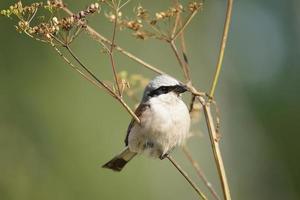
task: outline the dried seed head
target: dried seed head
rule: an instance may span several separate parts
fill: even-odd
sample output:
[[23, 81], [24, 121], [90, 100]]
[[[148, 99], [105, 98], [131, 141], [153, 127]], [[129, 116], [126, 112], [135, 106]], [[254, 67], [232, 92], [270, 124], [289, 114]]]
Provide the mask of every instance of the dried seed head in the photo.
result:
[[141, 18], [142, 19], [147, 19], [148, 17], [148, 11], [141, 6], [138, 6], [137, 9], [137, 17]]
[[79, 14], [80, 19], [81, 18], [85, 17], [85, 12], [84, 11], [80, 11]]
[[192, 12], [194, 12], [201, 8], [203, 6], [203, 2], [191, 2], [190, 4], [189, 2], [188, 9]]
[[142, 31], [137, 31], [132, 34], [139, 39], [140, 39], [144, 40], [148, 38], [148, 34], [146, 32]]
[[94, 5], [96, 10], [97, 9], [98, 11], [99, 7], [99, 3], [95, 3]]
[[57, 17], [53, 17], [52, 20], [54, 25], [57, 25], [58, 24], [58, 20]]
[[51, 36], [48, 32], [46, 35], [46, 38], [51, 39]]
[[157, 20], [159, 20], [163, 18], [163, 15], [160, 13], [156, 13], [155, 15]]
[[95, 9], [95, 5], [93, 4], [91, 4], [90, 7], [90, 9], [94, 10]]

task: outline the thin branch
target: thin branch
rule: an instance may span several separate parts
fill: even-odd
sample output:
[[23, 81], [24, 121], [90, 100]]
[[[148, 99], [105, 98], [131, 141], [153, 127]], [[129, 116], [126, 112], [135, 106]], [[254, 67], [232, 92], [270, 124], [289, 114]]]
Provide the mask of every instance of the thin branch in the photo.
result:
[[[123, 8], [126, 4], [130, 2], [130, 0], [128, 0], [120, 6], [118, 6], [119, 10]], [[119, 2], [121, 2], [120, 0]]]
[[[120, 47], [115, 44], [115, 49], [117, 50], [131, 59], [139, 63], [145, 67], [159, 74], [164, 74], [166, 73], [156, 67], [148, 63], [147, 63], [124, 49]], [[90, 35], [95, 39], [102, 44], [105, 43], [110, 45], [112, 44], [110, 40], [106, 38], [89, 26], [88, 25], [86, 29]], [[66, 7], [61, 8], [68, 14], [72, 16], [74, 14]]]
[[117, 8], [116, 8], [114, 24], [113, 31], [112, 39], [111, 43], [111, 47], [109, 53], [110, 60], [112, 68], [115, 81], [117, 89], [119, 96], [122, 96], [120, 88], [118, 79], [115, 66], [115, 62], [113, 57], [113, 53], [116, 33], [117, 24], [118, 16], [117, 17], [118, 13], [118, 12]]
[[212, 148], [218, 173], [220, 178], [222, 188], [224, 197], [225, 200], [231, 200], [231, 198], [229, 186], [227, 179], [224, 165], [220, 148], [218, 141], [218, 135], [215, 129], [215, 127], [209, 104], [204, 104], [203, 107], [205, 117], [208, 130], [210, 138]]
[[179, 64], [183, 71], [185, 79], [186, 80], [188, 81], [189, 80], [189, 76], [187, 72], [185, 67], [184, 66], [183, 61], [181, 59], [178, 51], [174, 41], [171, 41], [170, 44], [173, 51], [175, 55], [177, 60], [179, 63]]
[[[225, 200], [231, 200], [230, 190], [226, 176], [225, 169], [222, 158], [221, 152], [219, 146], [218, 139], [217, 141], [218, 136], [217, 131], [216, 133], [215, 127], [211, 113], [211, 111], [209, 105], [204, 105], [203, 107], [210, 138], [211, 142], [212, 149], [214, 154], [215, 160], [217, 167], [220, 179]], [[229, 28], [231, 20], [233, 3], [233, 0], [227, 0], [227, 6], [226, 17], [224, 25], [223, 33], [221, 42], [219, 55], [218, 59], [215, 73], [213, 81], [210, 92], [210, 97], [213, 98], [218, 81], [220, 72], [221, 71], [223, 59], [227, 41]]]
[[196, 99], [196, 96], [192, 94], [192, 97], [190, 101], [189, 112], [191, 113], [192, 112], [194, 108], [194, 104]]
[[193, 188], [202, 199], [207, 200], [206, 196], [203, 194], [197, 186], [191, 179], [187, 174], [174, 159], [169, 155], [167, 155], [168, 160], [173, 164], [176, 168], [188, 182]]
[[84, 78], [90, 82], [97, 87], [101, 88], [102, 89], [104, 88], [95, 80], [87, 75], [83, 72], [64, 56], [62, 52], [52, 43], [51, 44], [51, 45], [55, 50], [63, 59], [69, 66], [77, 72]]
[[[184, 60], [183, 64], [186, 72], [188, 76], [188, 81], [190, 82], [192, 81], [190, 75], [190, 71], [187, 55], [187, 51], [185, 41], [184, 33], [183, 31], [180, 35], [180, 43], [181, 49], [183, 56], [184, 59], [182, 60]], [[179, 20], [179, 24], [182, 25], [182, 20], [181, 17]]]
[[38, 10], [38, 8], [36, 8], [34, 12], [28, 21], [29, 25], [35, 16]]
[[173, 38], [171, 38], [172, 41], [176, 40], [176, 39], [179, 35], [180, 34], [182, 33], [189, 24], [198, 11], [197, 9], [192, 12], [184, 23], [178, 30], [175, 34]]
[[213, 196], [216, 200], [220, 200], [220, 198], [210, 182], [209, 182], [204, 173], [200, 167], [196, 160], [194, 160], [187, 146], [184, 145], [182, 148], [183, 151], [185, 155], [188, 159], [194, 168], [198, 176], [203, 182], [207, 187]]
[[129, 113], [135, 120], [136, 122], [140, 124], [141, 122], [140, 120], [130, 107], [129, 107], [121, 97], [117, 96], [117, 99], [121, 104]]
[[[182, 22], [181, 14], [179, 13], [177, 13], [174, 26], [173, 29], [170, 40], [168, 40], [175, 55], [184, 73], [184, 76], [186, 81], [191, 83], [191, 81], [189, 69], [187, 62], [185, 51], [185, 44], [183, 30], [177, 33], [176, 32], [178, 24], [179, 26], [180, 24], [181, 28], [183, 27]], [[184, 59], [184, 61], [181, 59], [175, 43], [176, 37], [178, 37], [174, 34], [177, 34], [179, 33], [181, 40], [181, 48], [183, 53]], [[175, 4], [179, 4], [179, 2], [178, 0], [174, 0]], [[190, 19], [190, 21], [193, 17], [191, 17], [192, 15], [187, 19]], [[196, 13], [196, 11], [193, 12]]]
[[87, 73], [91, 76], [101, 85], [114, 97], [116, 98], [116, 96], [113, 90], [107, 85], [102, 81], [97, 78], [94, 74], [94, 73], [89, 70], [81, 61], [74, 53], [71, 48], [67, 45], [65, 47], [70, 54], [80, 65]]
[[[90, 78], [88, 77], [77, 68], [75, 67], [75, 70], [78, 72], [94, 84], [95, 84], [95, 82], [99, 84], [107, 90], [111, 96], [112, 96], [120, 102], [121, 104], [135, 120], [136, 122], [140, 123], [140, 120], [132, 110], [121, 97], [115, 94], [112, 89], [103, 82], [96, 77], [93, 72], [90, 71], [81, 61], [74, 53], [70, 48], [69, 46], [62, 43], [62, 47], [63, 46], [67, 49], [70, 54], [80, 65], [89, 75], [93, 77], [94, 80], [90, 80]], [[57, 52], [61, 55], [68, 64], [72, 63], [66, 59], [60, 51], [56, 48], [55, 48]], [[74, 66], [75, 65], [70, 65], [73, 66]]]
[[[174, 25], [172, 30], [171, 37], [172, 38], [174, 38], [177, 28], [179, 24], [180, 18], [180, 13], [177, 13], [176, 16]], [[178, 1], [175, 3], [178, 4]]]
[[233, 0], [227, 0], [227, 8], [226, 15], [223, 32], [222, 37], [219, 54], [214, 77], [212, 85], [210, 91], [210, 96], [213, 97], [215, 92], [216, 87], [218, 82], [219, 76], [222, 66], [224, 55], [225, 50], [227, 41], [228, 35], [231, 19], [232, 14]]
[[97, 81], [100, 84], [109, 92], [114, 94], [114, 96], [121, 104], [129, 113], [136, 121], [136, 122], [140, 123], [140, 120], [135, 114], [132, 110], [125, 102], [122, 98], [122, 97], [115, 94], [110, 87], [108, 87], [105, 83], [100, 80], [90, 71], [88, 69], [79, 59], [67, 45], [66, 47], [67, 49], [75, 60]]

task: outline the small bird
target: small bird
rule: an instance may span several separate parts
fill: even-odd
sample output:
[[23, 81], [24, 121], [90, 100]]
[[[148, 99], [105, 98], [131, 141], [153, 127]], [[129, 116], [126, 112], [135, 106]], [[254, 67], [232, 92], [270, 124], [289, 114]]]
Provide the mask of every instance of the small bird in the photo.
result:
[[135, 112], [141, 123], [137, 123], [133, 118], [129, 125], [125, 141], [126, 148], [111, 160], [102, 166], [102, 167], [111, 169], [115, 171], [121, 171], [126, 164], [135, 156], [144, 152], [150, 155], [150, 157], [164, 159], [175, 147], [180, 145], [188, 136], [190, 125], [190, 117], [188, 109], [186, 105], [181, 98], [181, 94], [188, 90], [186, 87], [175, 79], [167, 75], [159, 75], [149, 82], [144, 91], [143, 97]]

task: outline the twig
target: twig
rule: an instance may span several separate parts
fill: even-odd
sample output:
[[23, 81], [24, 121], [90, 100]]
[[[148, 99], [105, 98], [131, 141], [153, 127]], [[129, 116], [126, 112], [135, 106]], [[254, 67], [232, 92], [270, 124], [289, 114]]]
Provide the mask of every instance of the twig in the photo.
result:
[[[94, 74], [94, 73], [89, 70], [74, 53], [69, 46], [63, 43], [60, 44], [65, 47], [73, 58], [77, 61], [80, 65], [94, 80], [90, 80], [90, 77], [88, 80], [93, 83], [95, 84], [95, 82], [99, 84], [106, 89], [111, 96], [118, 100], [121, 104], [135, 120], [136, 122], [140, 123], [140, 120], [132, 110], [121, 97], [115, 94], [113, 90], [102, 81], [97, 78]], [[60, 51], [56, 48], [55, 48], [64, 59], [65, 61], [69, 61], [66, 63], [70, 64], [71, 62], [66, 59]], [[80, 74], [87, 78], [87, 76], [79, 70], [76, 68], [75, 67], [76, 71], [81, 72]], [[62, 41], [58, 40], [59, 43]]]
[[117, 75], [115, 67], [115, 62], [113, 57], [113, 53], [116, 33], [117, 23], [118, 16], [118, 12], [117, 8], [115, 8], [116, 12], [115, 13], [115, 18], [114, 22], [113, 33], [111, 43], [111, 47], [109, 53], [110, 60], [112, 68], [115, 81], [117, 88], [117, 89], [119, 96], [122, 96], [119, 84]]
[[[177, 28], [179, 24], [179, 23], [181, 16], [179, 11], [176, 15], [176, 16], [174, 24], [171, 35], [171, 38], [175, 38], [174, 37], [176, 33]], [[173, 0], [174, 2], [174, 7], [178, 5], [179, 4], [179, 0]]]
[[180, 35], [178, 34], [181, 34], [182, 33], [191, 21], [196, 14], [198, 10], [197, 9], [192, 12], [184, 23], [175, 34], [173, 38], [170, 39], [173, 41]]
[[194, 160], [188, 148], [184, 145], [183, 147], [182, 145], [182, 149], [185, 155], [188, 159], [194, 168], [198, 176], [203, 182], [207, 187], [215, 199], [220, 200], [220, 198], [217, 193], [214, 189], [212, 185], [207, 179], [204, 173], [200, 167], [196, 160]]
[[[182, 22], [181, 14], [179, 13], [177, 13], [174, 26], [173, 29], [170, 40], [168, 40], [175, 55], [184, 73], [184, 78], [185, 76], [186, 81], [191, 83], [190, 72], [187, 61], [185, 51], [186, 53], [184, 37], [184, 33], [183, 28], [181, 32], [176, 33], [177, 27], [179, 24], [181, 27], [181, 28], [183, 27]], [[181, 41], [181, 48], [183, 53], [184, 61], [182, 61], [179, 55], [175, 42], [176, 39], [175, 34], [178, 34], [180, 35]], [[192, 20], [193, 16], [191, 15], [187, 21], [189, 23], [188, 21]], [[179, 2], [178, 0], [174, 0], [175, 4], [179, 4]], [[194, 13], [196, 12], [195, 10]]]
[[[139, 63], [145, 67], [159, 74], [164, 74], [166, 73], [156, 67], [148, 63], [147, 63], [124, 49], [120, 47], [115, 44], [115, 49], [117, 50], [131, 59]], [[102, 44], [105, 43], [111, 45], [111, 41], [103, 36], [92, 28], [93, 27], [87, 26], [87, 28], [86, 29], [91, 36]], [[74, 14], [66, 7], [61, 8], [68, 14], [72, 16]]]
[[175, 55], [177, 60], [179, 63], [179, 64], [183, 71], [185, 79], [186, 80], [188, 81], [189, 80], [189, 76], [183, 63], [181, 59], [176, 46], [174, 41], [171, 41], [170, 44], [173, 51]]
[[107, 85], [102, 81], [97, 78], [94, 74], [94, 73], [89, 70], [81, 61], [74, 53], [68, 45], [65, 46], [65, 47], [72, 57], [79, 63], [81, 67], [83, 67], [86, 72], [91, 76], [101, 85], [114, 97], [116, 98], [116, 96], [113, 90]]
[[197, 193], [202, 199], [207, 200], [206, 196], [203, 194], [197, 186], [191, 179], [187, 174], [174, 159], [169, 155], [167, 155], [168, 160], [172, 163], [183, 176], [189, 183]]
[[192, 97], [190, 101], [189, 112], [191, 113], [192, 112], [194, 108], [194, 104], [196, 99], [196, 96], [192, 94]]
[[132, 110], [125, 102], [123, 99], [118, 96], [117, 95], [117, 99], [121, 104], [129, 113], [135, 120], [136, 122], [140, 124], [141, 122], [139, 118], [137, 116]]
[[213, 97], [214, 95], [215, 89], [217, 85], [219, 77], [219, 76], [222, 66], [223, 59], [227, 41], [229, 28], [231, 20], [233, 3], [233, 0], [227, 0], [227, 6], [226, 17], [225, 21], [224, 26], [222, 37], [219, 54], [214, 77], [212, 85], [210, 91], [210, 96]]
[[[209, 105], [204, 105], [203, 107], [210, 138], [215, 160], [220, 178], [220, 179], [225, 200], [231, 200], [230, 190], [226, 176], [225, 169], [223, 162], [221, 153], [217, 139], [217, 134], [211, 113]], [[223, 32], [218, 60], [214, 77], [210, 92], [210, 97], [213, 98], [218, 81], [220, 72], [222, 67], [222, 63], [223, 61], [226, 44], [227, 41], [229, 28], [231, 20], [233, 3], [233, 0], [227, 0], [227, 8], [226, 15]]]
[[208, 130], [210, 138], [212, 148], [218, 173], [220, 178], [222, 188], [225, 200], [231, 200], [231, 198], [229, 186], [227, 179], [224, 165], [220, 148], [217, 137], [218, 137], [213, 120], [212, 113], [211, 115], [210, 105], [208, 104], [204, 104], [203, 107], [205, 117]]
[[99, 85], [97, 81], [87, 75], [83, 72], [64, 56], [62, 52], [52, 43], [51, 44], [51, 45], [55, 50], [63, 59], [68, 65], [82, 76], [87, 80], [93, 84], [94, 85], [102, 89], [104, 88], [100, 85]]
[[38, 8], [36, 8], [33, 13], [29, 20], [28, 19], [28, 23], [32, 23], [31, 22], [35, 16], [38, 10]]
[[[183, 64], [186, 72], [188, 76], [188, 78], [187, 76], [189, 82], [191, 83], [190, 71], [187, 55], [187, 53], [185, 41], [184, 33], [183, 31], [180, 35], [180, 41], [181, 49], [183, 56], [184, 59], [182, 60], [184, 60]], [[181, 17], [179, 20], [179, 24], [182, 25], [182, 20]]]
[[140, 121], [139, 119], [132, 110], [125, 102], [122, 98], [122, 97], [115, 94], [110, 87], [108, 87], [105, 83], [100, 80], [90, 71], [88, 69], [79, 59], [67, 45], [66, 47], [67, 49], [75, 60], [93, 77], [96, 81], [104, 87], [105, 87], [106, 90], [114, 95], [113, 97], [117, 99], [121, 104], [129, 113], [136, 121], [136, 122], [140, 123]]

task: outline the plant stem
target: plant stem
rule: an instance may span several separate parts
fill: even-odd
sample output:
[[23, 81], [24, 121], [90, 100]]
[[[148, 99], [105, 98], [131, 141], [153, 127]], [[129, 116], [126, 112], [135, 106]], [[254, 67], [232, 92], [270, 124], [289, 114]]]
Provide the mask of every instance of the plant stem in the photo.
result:
[[104, 87], [110, 93], [114, 94], [113, 97], [115, 97], [121, 104], [129, 113], [136, 121], [136, 122], [140, 123], [140, 121], [139, 119], [132, 110], [125, 102], [122, 98], [121, 96], [115, 94], [110, 87], [105, 84], [105, 83], [100, 80], [87, 68], [73, 52], [69, 47], [70, 46], [66, 46], [67, 49], [75, 60], [93, 77], [96, 81]]
[[204, 173], [200, 167], [196, 160], [194, 160], [187, 146], [184, 145], [182, 148], [183, 151], [185, 155], [188, 159], [194, 168], [198, 176], [203, 182], [207, 187], [213, 196], [216, 200], [220, 200], [220, 198], [210, 182], [207, 179]]
[[[62, 52], [53, 44], [50, 45], [55, 49], [55, 50], [64, 60], [68, 65], [82, 76], [87, 80], [93, 84], [94, 85], [102, 89], [104, 88], [100, 85], [99, 84], [96, 80], [87, 75], [83, 72], [64, 56]], [[114, 98], [114, 95], [112, 94], [109, 95], [113, 95]]]
[[[212, 148], [220, 179], [224, 197], [225, 200], [231, 200], [231, 198], [229, 186], [226, 176], [225, 169], [219, 145], [217, 138], [218, 137], [213, 120], [210, 109], [209, 105], [205, 104], [203, 107], [210, 138]], [[221, 42], [218, 60], [217, 63], [216, 69], [213, 81], [210, 91], [210, 97], [213, 98], [218, 81], [223, 62], [224, 54], [226, 46], [231, 18], [232, 14], [233, 0], [227, 0], [227, 8], [226, 15], [223, 32]]]
[[181, 59], [178, 51], [174, 41], [171, 41], [170, 44], [173, 51], [176, 57], [177, 61], [178, 61], [181, 68], [182, 68], [185, 79], [186, 80], [188, 81], [190, 79], [187, 71], [186, 70], [185, 66], [184, 65], [184, 64]]
[[209, 103], [202, 106], [204, 107], [203, 108], [205, 117], [208, 130], [210, 138], [212, 149], [214, 156], [217, 169], [220, 179], [224, 197], [225, 200], [231, 200], [231, 198], [229, 186], [227, 179], [224, 165], [220, 148], [217, 137], [218, 137], [213, 120], [213, 118], [211, 112]]
[[94, 73], [89, 70], [81, 61], [74, 53], [68, 45], [65, 46], [65, 47], [72, 57], [79, 63], [82, 68], [84, 68], [85, 71], [91, 76], [100, 84], [111, 94], [114, 94], [113, 96], [116, 97], [116, 96], [114, 92], [111, 88], [102, 81], [97, 78], [94, 74]]
[[191, 21], [196, 14], [198, 10], [194, 10], [190, 15], [186, 21], [184, 23], [175, 34], [171, 40], [172, 40], [174, 41], [179, 35], [180, 34], [182, 33]]
[[117, 8], [116, 8], [114, 24], [113, 30], [113, 34], [111, 43], [111, 47], [109, 53], [110, 60], [112, 68], [115, 81], [118, 93], [120, 97], [122, 96], [119, 84], [117, 75], [115, 66], [115, 62], [113, 57], [113, 53], [116, 33], [117, 24], [118, 14]]
[[233, 0], [227, 0], [227, 8], [225, 21], [224, 26], [221, 43], [220, 45], [220, 49], [217, 63], [213, 81], [210, 91], [210, 96], [213, 97], [215, 92], [216, 87], [218, 82], [219, 77], [222, 66], [224, 55], [225, 50], [227, 41], [228, 35], [231, 19], [232, 14]]
[[[188, 77], [188, 82], [190, 82], [191, 83], [190, 70], [188, 61], [187, 56], [187, 51], [185, 41], [184, 33], [183, 31], [180, 35], [180, 39], [181, 49], [183, 56], [184, 60], [183, 58], [184, 61], [183, 64], [186, 72], [188, 76], [187, 79]], [[179, 23], [182, 24], [182, 21], [180, 17]]]
[[188, 182], [193, 188], [202, 199], [207, 200], [206, 196], [203, 194], [197, 186], [191, 179], [187, 174], [174, 159], [169, 155], [167, 157], [168, 159], [173, 165], [181, 174]]

